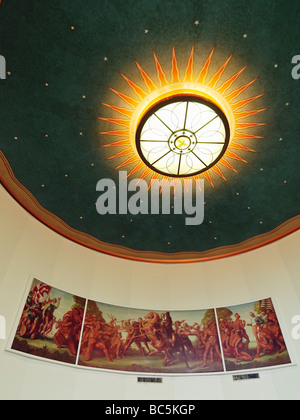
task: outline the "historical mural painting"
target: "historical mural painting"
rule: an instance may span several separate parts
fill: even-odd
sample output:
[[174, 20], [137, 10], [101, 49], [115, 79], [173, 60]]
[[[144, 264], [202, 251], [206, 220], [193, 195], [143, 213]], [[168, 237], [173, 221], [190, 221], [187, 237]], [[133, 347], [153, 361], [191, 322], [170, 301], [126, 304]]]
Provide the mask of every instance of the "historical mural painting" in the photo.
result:
[[270, 298], [240, 305], [199, 310], [171, 311], [146, 310], [115, 306], [90, 300], [70, 294], [33, 279], [10, 343], [8, 350], [61, 363], [73, 364], [82, 368], [98, 369], [128, 373], [149, 373], [179, 375], [223, 373], [237, 371], [254, 370], [292, 364], [276, 311]]
[[89, 301], [84, 326], [79, 361], [79, 365], [101, 368], [135, 372], [178, 373], [190, 373], [223, 372], [223, 364], [214, 309], [194, 311], [154, 311], [123, 308]]
[[12, 349], [16, 350], [36, 356], [66, 363], [75, 364], [82, 324], [85, 304], [85, 299], [62, 291], [34, 279], [27, 297], [12, 345]]
[[236, 306], [219, 308], [217, 310], [217, 314], [223, 353], [227, 372], [231, 371], [247, 369], [255, 369], [288, 364], [291, 362], [281, 328], [271, 298], [261, 300]]

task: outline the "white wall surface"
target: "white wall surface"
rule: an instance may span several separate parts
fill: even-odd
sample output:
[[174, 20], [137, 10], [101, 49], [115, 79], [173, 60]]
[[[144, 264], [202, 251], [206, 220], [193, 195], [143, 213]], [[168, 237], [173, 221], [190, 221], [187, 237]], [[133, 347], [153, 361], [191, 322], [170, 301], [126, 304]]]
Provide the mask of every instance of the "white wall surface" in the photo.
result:
[[[270, 296], [274, 298], [288, 343], [298, 364], [300, 357], [300, 340], [294, 340], [291, 336], [293, 315], [300, 314], [300, 269], [299, 256], [300, 232], [295, 233], [275, 243], [258, 250], [238, 256], [212, 262], [174, 265], [141, 263], [115, 258], [84, 248], [60, 236], [41, 224], [16, 203], [4, 189], [0, 187], [0, 312], [6, 319], [8, 337], [14, 325], [30, 275], [57, 288], [88, 298], [116, 305], [138, 308], [169, 309], [198, 309], [238, 304]], [[158, 399], [168, 400], [189, 399], [237, 399], [270, 399], [300, 399], [300, 368], [296, 366], [270, 370], [260, 372], [260, 379], [247, 381], [233, 382], [231, 375], [180, 377], [165, 377], [162, 384], [139, 384], [136, 376], [73, 368], [28, 358], [5, 351], [6, 340], [0, 340], [0, 399], [70, 399], [133, 400]]]

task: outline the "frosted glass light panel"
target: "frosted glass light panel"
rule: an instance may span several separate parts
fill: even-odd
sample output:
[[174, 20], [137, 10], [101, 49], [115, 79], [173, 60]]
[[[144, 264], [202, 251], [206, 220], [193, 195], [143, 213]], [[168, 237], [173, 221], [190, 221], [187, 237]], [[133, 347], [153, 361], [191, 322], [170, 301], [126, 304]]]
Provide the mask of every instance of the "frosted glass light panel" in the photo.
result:
[[229, 140], [229, 125], [225, 116], [221, 110], [211, 103], [200, 98], [184, 97], [161, 103], [145, 115], [141, 122], [137, 131], [136, 140], [137, 149], [145, 164], [162, 175], [173, 177], [186, 177], [193, 176], [207, 170], [216, 164], [224, 154], [227, 148]]

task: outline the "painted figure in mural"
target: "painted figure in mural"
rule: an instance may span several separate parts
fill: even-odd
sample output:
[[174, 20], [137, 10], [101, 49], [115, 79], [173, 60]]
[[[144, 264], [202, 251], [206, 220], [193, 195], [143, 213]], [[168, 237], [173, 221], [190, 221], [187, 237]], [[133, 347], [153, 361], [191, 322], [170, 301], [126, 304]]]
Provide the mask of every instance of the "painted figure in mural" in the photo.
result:
[[205, 339], [204, 341], [205, 334], [198, 323], [194, 323], [190, 330], [190, 335], [192, 336], [196, 336], [197, 338], [197, 344], [196, 348], [198, 351], [198, 352], [204, 348], [205, 346]]
[[144, 316], [145, 320], [143, 324], [143, 328], [145, 332], [145, 335], [149, 341], [154, 350], [150, 352], [150, 356], [157, 353], [161, 353], [161, 352], [165, 354], [165, 358], [163, 363], [164, 367], [170, 360], [173, 360], [173, 357], [167, 342], [167, 337], [163, 336], [162, 333], [161, 320], [159, 314], [155, 312], [151, 312]]
[[240, 361], [252, 361], [253, 357], [248, 353], [248, 343], [244, 343], [243, 340], [243, 334], [241, 330], [237, 330], [233, 329], [231, 332], [230, 341], [229, 339], [229, 344], [231, 348], [231, 356], [235, 357], [235, 363], [237, 363]]
[[[33, 300], [32, 295], [33, 297], [33, 292], [30, 292], [26, 300], [26, 302], [24, 306], [22, 314], [20, 318], [19, 324], [16, 332], [22, 336], [26, 335], [25, 334], [27, 329], [26, 327], [26, 323], [28, 322], [27, 318], [27, 314], [29, 310], [33, 305]], [[20, 334], [21, 330], [23, 332]]]
[[175, 321], [174, 324], [175, 334], [177, 334], [178, 346], [178, 352], [182, 353], [186, 363], [187, 365], [187, 358], [190, 352], [192, 355], [196, 357], [197, 354], [192, 342], [189, 337], [189, 335], [193, 335], [192, 332], [192, 327], [188, 325], [185, 321]]
[[[258, 302], [257, 307], [258, 315], [250, 311], [250, 322], [246, 324], [237, 312], [234, 316], [235, 319], [233, 321], [230, 316], [229, 319], [219, 318], [219, 326], [224, 357], [234, 358], [236, 364], [242, 361], [250, 362], [256, 359], [260, 359], [265, 355], [278, 354], [286, 350], [286, 346], [284, 340], [274, 309], [261, 309]], [[256, 350], [252, 345], [251, 352], [249, 348], [250, 340], [245, 328], [246, 326], [250, 327], [256, 344]]]
[[59, 307], [61, 298], [57, 298], [51, 299], [50, 296], [51, 287], [42, 283], [37, 283], [33, 289], [29, 292], [20, 320], [18, 327], [17, 332], [21, 337], [28, 338], [33, 340], [37, 338], [45, 338], [47, 334], [50, 334], [54, 326], [55, 322], [54, 312]]
[[130, 320], [126, 321], [122, 321], [122, 328], [127, 332], [127, 336], [124, 345], [122, 353], [122, 357], [124, 357], [129, 348], [134, 344], [135, 344], [143, 356], [146, 356], [146, 352], [143, 346], [144, 345], [150, 354], [150, 350], [148, 345], [148, 341], [145, 336], [145, 332], [143, 326], [142, 320], [140, 318], [139, 320], [131, 323]]
[[162, 324], [162, 333], [166, 336], [167, 336], [170, 341], [172, 339], [173, 331], [173, 323], [172, 318], [169, 311], [161, 314]]
[[252, 361], [253, 357], [248, 353], [248, 348], [250, 341], [249, 337], [245, 330], [246, 322], [240, 319], [240, 315], [236, 313], [234, 321], [229, 319], [227, 320], [222, 317], [219, 321], [219, 326], [221, 338], [221, 342], [223, 350], [224, 356], [235, 358], [236, 364], [239, 361]]
[[252, 331], [255, 338], [258, 343], [258, 330], [259, 326], [263, 324], [264, 322], [263, 318], [260, 317], [255, 315], [253, 312], [250, 312], [249, 316], [250, 314], [251, 319], [249, 324], [246, 325], [251, 326], [252, 326]]
[[207, 366], [207, 359], [208, 351], [210, 354], [210, 363], [214, 363], [214, 351], [222, 361], [222, 357], [219, 345], [217, 326], [215, 321], [211, 319], [207, 324], [204, 329], [204, 336], [203, 338], [205, 342], [205, 351], [203, 357], [203, 361], [202, 368]]
[[286, 348], [285, 342], [275, 313], [269, 310], [266, 315], [265, 322], [257, 325], [257, 347], [256, 358], [261, 358], [261, 351], [265, 354], [269, 354], [273, 352], [279, 354], [285, 350]]
[[43, 308], [42, 316], [43, 318], [43, 327], [41, 333], [44, 338], [47, 334], [51, 333], [52, 330], [55, 322], [54, 311], [60, 306], [61, 298], [54, 298], [53, 300], [49, 299], [48, 301]]
[[[246, 325], [246, 321], [240, 319], [242, 318], [240, 316], [237, 312], [235, 315], [235, 320], [232, 325], [234, 333], [239, 336], [240, 336], [242, 340], [242, 345], [239, 347], [242, 347], [244, 352], [247, 352], [250, 341], [250, 339], [245, 329]], [[237, 340], [238, 339], [234, 340], [237, 341]]]
[[96, 350], [102, 350], [106, 357], [108, 361], [112, 362], [113, 361], [110, 356], [109, 353], [108, 349], [105, 343], [106, 340], [109, 333], [105, 332], [101, 330], [101, 322], [96, 322], [92, 329], [91, 327], [85, 337], [85, 342], [84, 340], [83, 344], [87, 344], [85, 348], [84, 348], [82, 352], [84, 357], [86, 361], [90, 360], [95, 349]]
[[33, 340], [37, 338], [45, 338], [47, 334], [51, 333], [55, 322], [54, 312], [59, 306], [60, 299], [56, 299], [52, 301], [50, 299], [44, 304], [40, 302], [33, 303], [31, 295], [29, 295], [24, 309], [21, 317], [17, 332], [20, 336], [25, 338], [29, 338]]
[[79, 343], [83, 316], [83, 309], [81, 308], [74, 307], [63, 316], [62, 320], [57, 321], [56, 324], [57, 330], [53, 338], [54, 343], [56, 344], [58, 348], [65, 346], [68, 348], [72, 355], [76, 355]]
[[21, 320], [20, 327], [18, 331], [21, 337], [29, 338], [33, 340], [39, 336], [42, 325], [42, 303], [34, 303], [32, 306], [28, 307], [23, 316]]
[[110, 340], [109, 347], [108, 351], [111, 356], [112, 359], [118, 358], [117, 359], [121, 358], [122, 335], [121, 328], [121, 327], [117, 325], [115, 325], [111, 327], [112, 331], [111, 339]]

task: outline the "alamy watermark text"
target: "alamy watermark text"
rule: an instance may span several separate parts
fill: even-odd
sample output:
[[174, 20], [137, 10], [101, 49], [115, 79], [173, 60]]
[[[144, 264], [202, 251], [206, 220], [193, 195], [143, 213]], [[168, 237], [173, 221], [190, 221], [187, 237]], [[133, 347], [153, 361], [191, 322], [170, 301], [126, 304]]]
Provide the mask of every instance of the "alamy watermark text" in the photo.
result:
[[146, 215], [150, 214], [154, 215], [161, 214], [186, 214], [185, 225], [199, 225], [203, 223], [204, 219], [204, 181], [201, 179], [197, 185], [191, 179], [184, 183], [177, 182], [176, 186], [170, 181], [152, 180], [149, 186], [146, 181], [141, 179], [135, 179], [128, 182], [127, 171], [120, 171], [118, 186], [112, 179], [102, 179], [97, 183], [96, 190], [101, 193], [96, 203], [97, 212], [101, 215], [109, 214], [113, 215], [118, 214], [127, 214], [129, 213], [133, 215], [142, 214]]

